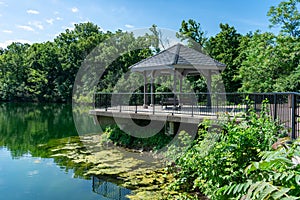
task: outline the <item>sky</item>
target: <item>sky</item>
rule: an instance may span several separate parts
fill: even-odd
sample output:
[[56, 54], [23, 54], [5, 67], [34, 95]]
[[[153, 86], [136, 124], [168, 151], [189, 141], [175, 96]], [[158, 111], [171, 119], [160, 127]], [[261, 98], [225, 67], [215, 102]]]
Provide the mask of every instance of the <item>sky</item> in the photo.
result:
[[208, 37], [216, 35], [220, 30], [219, 23], [227, 23], [231, 26], [234, 26], [239, 33], [244, 34], [258, 30], [264, 31], [268, 31], [276, 33], [278, 29], [270, 29], [267, 14], [270, 7], [278, 5], [281, 0], [125, 0], [23, 0], [0, 0], [0, 47], [4, 48], [9, 44], [16, 41], [24, 43], [31, 43], [51, 41], [61, 33], [68, 29], [72, 29], [76, 23], [91, 22], [98, 25], [103, 31], [115, 31], [119, 29], [127, 31], [143, 28], [149, 28], [152, 24], [156, 24], [158, 28], [167, 29], [178, 31], [181, 25], [182, 20], [192, 19], [201, 24], [201, 27]]

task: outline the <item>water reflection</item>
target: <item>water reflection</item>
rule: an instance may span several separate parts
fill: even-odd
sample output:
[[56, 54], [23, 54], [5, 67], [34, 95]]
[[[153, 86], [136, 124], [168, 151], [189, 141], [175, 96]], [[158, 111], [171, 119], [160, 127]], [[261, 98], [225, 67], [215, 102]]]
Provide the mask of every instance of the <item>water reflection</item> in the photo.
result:
[[104, 180], [97, 177], [93, 176], [93, 191], [98, 194], [102, 195], [102, 196], [112, 200], [126, 200], [130, 199], [125, 196], [131, 193], [131, 191], [130, 190], [112, 183]]
[[[54, 152], [50, 150], [57, 146], [61, 146], [72, 141], [77, 145], [81, 145], [73, 122], [71, 105], [63, 104], [45, 104], [23, 103], [0, 103], [0, 151], [0, 190], [0, 195], [9, 196], [10, 200], [20, 199], [24, 200], [35, 199], [64, 199], [71, 197], [70, 199], [126, 199], [125, 195], [131, 191], [106, 181], [102, 185], [99, 178], [94, 177], [89, 181], [88, 191], [81, 192], [77, 191], [72, 191], [86, 186], [87, 180], [82, 180], [82, 178], [89, 179], [89, 177], [82, 176], [86, 168], [75, 164], [65, 157], [58, 157], [52, 158]], [[65, 171], [65, 175], [58, 175], [62, 171], [56, 167], [49, 167], [48, 163], [53, 163], [54, 160], [54, 165], [58, 166]], [[16, 180], [19, 185], [18, 192], [14, 192]], [[61, 181], [68, 181], [68, 184], [61, 184]], [[103, 188], [107, 188], [107, 193], [103, 192]], [[50, 186], [54, 187], [50, 194]], [[48, 184], [42, 184], [46, 179]], [[75, 193], [80, 193], [80, 195], [74, 196]], [[30, 193], [28, 193], [28, 187], [30, 187]], [[70, 174], [73, 178], [69, 180]], [[28, 177], [23, 177], [25, 173]]]
[[46, 143], [52, 139], [62, 138], [77, 135], [76, 129], [75, 129], [71, 113], [71, 105], [63, 104], [44, 104], [22, 103], [0, 103], [0, 146], [3, 146], [10, 150], [13, 158], [21, 157], [21, 156], [30, 152], [32, 156], [43, 157], [45, 152], [40, 152], [38, 148], [37, 149], [38, 144]]

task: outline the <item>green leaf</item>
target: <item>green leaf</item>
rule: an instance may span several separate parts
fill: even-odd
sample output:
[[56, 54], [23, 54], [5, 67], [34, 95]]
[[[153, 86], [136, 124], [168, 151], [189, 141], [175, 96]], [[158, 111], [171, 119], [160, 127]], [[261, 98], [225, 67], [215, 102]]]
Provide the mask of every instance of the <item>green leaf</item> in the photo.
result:
[[281, 188], [280, 190], [271, 195], [274, 199], [282, 199], [280, 198], [287, 194], [290, 190], [290, 188]]
[[290, 197], [285, 197], [280, 200], [295, 200], [299, 199], [299, 197], [289, 196]]
[[245, 193], [252, 184], [252, 181], [250, 180], [246, 181], [248, 182], [243, 186], [243, 190]]
[[273, 179], [276, 180], [281, 176], [281, 173], [275, 173]]
[[294, 176], [294, 174], [290, 174], [286, 179], [286, 181], [287, 181], [293, 178]]
[[300, 186], [300, 175], [296, 175], [295, 178], [296, 183]]
[[260, 182], [257, 186], [256, 188], [252, 194], [253, 197], [255, 197], [261, 193], [262, 190], [263, 192], [264, 188], [269, 184], [265, 182]]
[[264, 197], [268, 197], [267, 196], [272, 194], [272, 191], [273, 193], [276, 189], [276, 188], [270, 185], [267, 186], [263, 189], [265, 190], [262, 190], [259, 197], [257, 198], [261, 200], [266, 198]]
[[238, 192], [239, 193], [242, 189], [244, 185], [245, 184], [238, 184], [234, 187], [233, 194], [236, 194]]

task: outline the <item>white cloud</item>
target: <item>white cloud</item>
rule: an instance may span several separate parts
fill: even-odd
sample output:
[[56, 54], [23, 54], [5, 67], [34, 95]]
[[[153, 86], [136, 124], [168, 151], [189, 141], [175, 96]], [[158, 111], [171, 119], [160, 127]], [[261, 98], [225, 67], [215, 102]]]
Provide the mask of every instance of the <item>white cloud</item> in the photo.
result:
[[47, 19], [46, 21], [47, 23], [52, 25], [54, 21], [54, 19], [50, 18], [52, 19]]
[[39, 11], [35, 10], [30, 10], [32, 9], [25, 11], [29, 14], [35, 14], [35, 15], [39, 14]]
[[76, 22], [72, 22], [71, 21], [70, 26], [63, 26], [64, 29], [74, 30], [75, 28], [75, 26]]
[[26, 43], [30, 44], [32, 43], [28, 40], [18, 39], [16, 40], [8, 40], [2, 43], [0, 43], [0, 47], [2, 48], [6, 48], [6, 47], [14, 42]]
[[128, 28], [134, 28], [134, 26], [129, 24], [126, 24], [125, 27]]
[[1, 32], [9, 34], [13, 33], [13, 31], [9, 30], [4, 30]]
[[45, 29], [44, 28], [42, 24], [42, 22], [38, 21], [32, 21], [34, 22], [29, 22], [28, 24], [33, 26], [41, 30]]
[[75, 7], [74, 7], [70, 10], [74, 13], [75, 13], [79, 11], [79, 9]]
[[34, 31], [34, 29], [32, 27], [24, 25], [18, 25], [17, 27], [26, 31]]
[[56, 20], [59, 21], [63, 20], [64, 19], [60, 17], [56, 17]]
[[37, 170], [32, 170], [34, 171], [30, 171], [27, 173], [29, 177], [30, 176], [31, 177], [32, 176], [40, 174], [39, 173], [39, 171]]
[[54, 34], [54, 36], [55, 38], [59, 36], [61, 33], [58, 33]]
[[6, 6], [7, 7], [8, 6], [5, 2], [1, 1], [0, 0], [0, 5]]

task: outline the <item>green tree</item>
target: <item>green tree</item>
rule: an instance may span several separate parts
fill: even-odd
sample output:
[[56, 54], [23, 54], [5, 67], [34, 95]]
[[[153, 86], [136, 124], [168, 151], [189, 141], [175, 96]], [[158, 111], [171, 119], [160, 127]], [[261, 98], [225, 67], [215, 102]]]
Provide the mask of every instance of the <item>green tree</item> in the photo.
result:
[[281, 32], [289, 34], [291, 36], [295, 37], [299, 37], [300, 35], [300, 14], [297, 6], [299, 6], [300, 0], [289, 0], [287, 1], [282, 1], [277, 7], [273, 6], [270, 9], [267, 14], [270, 18], [269, 20], [271, 23], [270, 27], [273, 27], [278, 25], [281, 26]]
[[62, 96], [59, 92], [59, 85], [63, 82], [64, 78], [62, 75], [62, 68], [60, 63], [56, 45], [52, 42], [45, 42], [47, 43], [34, 44], [30, 47], [26, 53], [26, 59], [27, 71], [28, 75], [27, 84], [25, 88], [30, 95], [32, 99], [35, 99], [41, 101], [60, 101]]
[[153, 46], [157, 51], [157, 38], [147, 34], [136, 38], [133, 33], [123, 32], [119, 30], [106, 41], [99, 45], [101, 51], [98, 57], [101, 61], [101, 63], [105, 63], [105, 70], [101, 79], [98, 86], [98, 90], [110, 92], [114, 90], [115, 85], [124, 73], [128, 72], [130, 66], [140, 61], [141, 60], [150, 56], [154, 53], [151, 49]]
[[278, 66], [276, 63], [277, 56], [274, 54], [274, 50], [276, 43], [276, 36], [271, 33], [263, 33], [255, 32], [248, 44], [248, 46], [243, 52], [246, 56], [244, 61], [243, 61], [239, 71], [239, 77], [242, 82], [242, 86], [239, 91], [248, 92], [270, 92], [274, 90], [274, 85], [279, 75], [277, 68]]
[[[188, 42], [188, 46], [192, 48], [201, 52], [206, 52], [205, 45], [207, 41], [206, 33], [202, 30], [201, 25], [201, 24], [196, 22], [195, 20], [190, 19], [187, 21], [183, 20], [181, 24], [181, 29], [180, 27], [179, 32], [176, 33], [176, 37], [180, 39], [182, 40], [180, 41], [186, 41]], [[203, 92], [207, 92], [207, 87], [205, 78], [202, 76], [199, 75], [195, 76], [188, 76], [187, 78], [190, 83], [195, 91]]]
[[300, 38], [297, 38], [285, 36], [279, 36], [277, 39], [278, 43], [279, 43], [281, 48], [278, 52], [280, 58], [280, 64], [282, 68], [280, 72], [282, 74], [277, 80], [275, 85], [274, 86], [276, 91], [284, 91], [299, 92], [300, 90]]
[[2, 100], [20, 100], [26, 98], [26, 94], [24, 89], [27, 82], [27, 76], [24, 56], [26, 52], [30, 45], [29, 44], [15, 43], [10, 44], [12, 45], [7, 46], [0, 58], [0, 68], [2, 75], [0, 79], [0, 91]]
[[62, 33], [54, 40], [58, 48], [58, 52], [60, 56], [59, 60], [62, 67], [62, 76], [63, 80], [58, 87], [58, 91], [64, 101], [71, 100], [72, 92], [76, 74], [83, 61], [90, 52], [102, 41], [106, 38], [106, 34], [103, 33], [98, 26], [90, 22], [85, 23], [75, 24], [74, 30], [67, 29], [64, 33]]
[[211, 37], [206, 44], [206, 48], [210, 56], [223, 63], [226, 64], [226, 68], [222, 73], [222, 78], [225, 88], [227, 92], [236, 92], [241, 85], [240, 81], [233, 78], [238, 75], [238, 70], [241, 64], [241, 62], [238, 58], [240, 54], [240, 44], [242, 36], [241, 34], [237, 33], [236, 28], [232, 27], [227, 24], [220, 24], [221, 31], [215, 36]]
[[247, 48], [241, 53], [245, 56], [239, 71], [238, 79], [239, 77], [242, 82], [242, 86], [238, 91], [249, 92], [263, 92], [286, 91], [291, 91], [295, 89], [293, 86], [289, 85], [289, 78], [291, 75], [295, 79], [293, 72], [299, 64], [299, 39], [288, 36], [276, 36], [271, 33], [264, 33], [256, 32], [247, 43]]
[[181, 28], [180, 28], [178, 33], [175, 35], [183, 41], [187, 40], [188, 44], [190, 47], [203, 52], [205, 51], [205, 43], [207, 40], [205, 33], [202, 29], [201, 26], [201, 24], [191, 19], [190, 19], [187, 21], [183, 20], [181, 24]]

